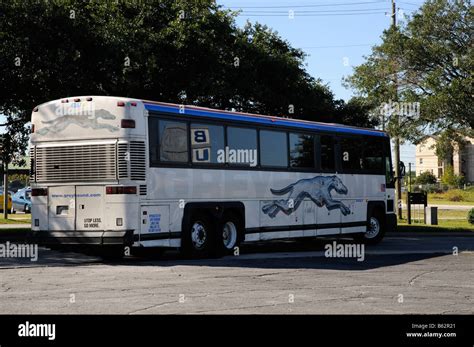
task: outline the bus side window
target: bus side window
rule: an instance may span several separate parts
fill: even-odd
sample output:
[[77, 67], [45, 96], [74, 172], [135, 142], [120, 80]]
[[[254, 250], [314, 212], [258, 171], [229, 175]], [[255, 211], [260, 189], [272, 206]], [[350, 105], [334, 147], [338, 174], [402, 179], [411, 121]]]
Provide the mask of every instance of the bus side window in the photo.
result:
[[380, 139], [368, 137], [364, 139], [365, 147], [364, 145], [363, 168], [369, 173], [380, 174], [384, 174], [384, 143]]
[[149, 145], [149, 149], [150, 163], [152, 165], [157, 164], [159, 161], [159, 154], [158, 131], [158, 119], [154, 117], [149, 117], [148, 122]]
[[314, 152], [314, 136], [305, 134], [289, 133], [290, 163], [290, 167], [297, 168], [303, 168], [312, 169], [315, 167]]
[[223, 155], [220, 157], [224, 157], [225, 161], [232, 165], [256, 167], [258, 163], [257, 142], [257, 130], [254, 128], [232, 127], [230, 125], [227, 129], [227, 140], [228, 152], [225, 156]]
[[191, 139], [192, 163], [205, 163], [220, 164], [218, 157], [220, 151], [224, 150], [224, 126], [205, 124], [191, 123]]
[[160, 153], [160, 161], [167, 162], [188, 162], [188, 131], [186, 122], [166, 120], [159, 120], [159, 131]]
[[335, 170], [335, 148], [334, 137], [327, 135], [321, 135], [320, 140], [321, 170]]
[[357, 171], [363, 169], [363, 159], [362, 155], [363, 151], [363, 143], [362, 139], [358, 138], [346, 137], [341, 137], [340, 141], [341, 151], [341, 159], [342, 167], [343, 171], [349, 172], [353, 170]]
[[286, 168], [288, 165], [287, 140], [287, 136], [285, 132], [276, 131], [260, 130], [260, 160], [262, 166], [275, 167], [282, 167]]

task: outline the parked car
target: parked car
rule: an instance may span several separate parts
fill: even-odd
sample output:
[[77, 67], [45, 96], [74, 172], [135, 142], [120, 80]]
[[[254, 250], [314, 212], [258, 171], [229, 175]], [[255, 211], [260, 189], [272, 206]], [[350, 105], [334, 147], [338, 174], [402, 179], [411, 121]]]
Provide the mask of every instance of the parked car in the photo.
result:
[[8, 190], [14, 193], [16, 193], [18, 190], [26, 188], [24, 182], [18, 180], [14, 180], [8, 184]]
[[13, 203], [13, 209], [15, 212], [18, 211], [29, 213], [31, 212], [31, 189], [29, 188], [25, 188], [19, 190], [14, 194], [12, 199]]
[[[12, 194], [10, 191], [8, 195], [8, 201], [7, 208], [10, 212], [12, 208]], [[0, 187], [0, 210], [3, 211], [3, 187]]]

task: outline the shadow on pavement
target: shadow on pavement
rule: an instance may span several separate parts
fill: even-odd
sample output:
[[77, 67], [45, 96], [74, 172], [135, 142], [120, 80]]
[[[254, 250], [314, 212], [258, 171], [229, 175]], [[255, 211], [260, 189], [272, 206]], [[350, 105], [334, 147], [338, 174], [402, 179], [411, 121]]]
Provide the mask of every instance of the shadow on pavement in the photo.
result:
[[[326, 244], [331, 244], [335, 241], [340, 244], [353, 242], [349, 239], [308, 239], [300, 240], [269, 241], [242, 245], [239, 256], [227, 256], [223, 258], [211, 259], [185, 259], [175, 250], [170, 250], [161, 255], [153, 254], [153, 249], [141, 256], [131, 256], [118, 260], [106, 260], [98, 256], [80, 252], [73, 248], [55, 250], [40, 248], [37, 262], [33, 262], [28, 259], [10, 258], [0, 258], [0, 268], [55, 266], [80, 266], [98, 264], [113, 266], [159, 266], [163, 267], [182, 266], [235, 267], [256, 268], [307, 269], [350, 270], [358, 271], [398, 265], [421, 260], [443, 256], [449, 254], [449, 246], [444, 251], [436, 248], [431, 250], [422, 249], [421, 245], [408, 247], [406, 252], [401, 249], [399, 243], [395, 248], [393, 241], [387, 240], [376, 246], [365, 246], [364, 261], [360, 261], [356, 258], [326, 258], [324, 253]], [[460, 250], [472, 250], [471, 246], [464, 247], [460, 245]], [[418, 241], [422, 244], [426, 241]]]

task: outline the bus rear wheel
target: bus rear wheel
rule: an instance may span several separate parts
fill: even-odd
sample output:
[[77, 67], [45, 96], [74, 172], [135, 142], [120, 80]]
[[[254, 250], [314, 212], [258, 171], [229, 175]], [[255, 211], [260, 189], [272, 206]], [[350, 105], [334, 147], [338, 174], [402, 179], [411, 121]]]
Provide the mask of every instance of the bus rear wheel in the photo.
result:
[[384, 236], [385, 232], [385, 225], [382, 213], [378, 210], [374, 210], [370, 215], [367, 222], [367, 230], [365, 233], [361, 233], [354, 235], [355, 241], [369, 245], [374, 245], [380, 243]]
[[183, 236], [181, 251], [186, 257], [201, 258], [211, 257], [216, 255], [216, 245], [215, 228], [208, 217], [204, 215], [191, 218], [189, 225]]
[[231, 254], [240, 244], [242, 237], [242, 223], [240, 218], [231, 213], [229, 213], [224, 215], [220, 222], [218, 226], [218, 242], [220, 245], [220, 253], [225, 255], [226, 254]]

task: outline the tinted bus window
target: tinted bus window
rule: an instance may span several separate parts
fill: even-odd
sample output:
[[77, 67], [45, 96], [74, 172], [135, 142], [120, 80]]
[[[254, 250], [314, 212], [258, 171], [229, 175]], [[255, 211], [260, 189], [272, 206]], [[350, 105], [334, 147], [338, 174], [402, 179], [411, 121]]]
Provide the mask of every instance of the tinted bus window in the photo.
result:
[[335, 158], [334, 137], [326, 135], [322, 135], [320, 138], [320, 142], [321, 170], [335, 170]]
[[167, 162], [188, 162], [188, 142], [187, 125], [185, 122], [164, 120], [159, 120], [159, 131], [160, 153], [160, 161]]
[[315, 161], [314, 160], [314, 136], [312, 135], [290, 133], [289, 137], [290, 159], [290, 167], [301, 168], [314, 168]]
[[237, 127], [227, 127], [227, 142], [228, 150], [226, 150], [225, 157], [226, 162], [236, 165], [252, 166], [252, 167], [257, 165], [257, 133], [256, 129], [243, 128]]
[[261, 130], [260, 133], [260, 161], [262, 166], [284, 167], [288, 167], [287, 140], [287, 136], [285, 132], [281, 132]]
[[364, 138], [365, 147], [364, 145], [363, 165], [363, 169], [371, 173], [377, 173], [384, 174], [384, 150], [385, 144], [377, 138]]
[[363, 142], [361, 138], [341, 138], [340, 145], [341, 143], [341, 155], [342, 169], [347, 171], [356, 170], [361, 170], [363, 167], [362, 151], [363, 149]]
[[191, 140], [192, 162], [195, 163], [219, 163], [218, 159], [218, 155], [220, 152], [225, 150], [224, 139], [224, 127], [215, 125], [191, 123]]
[[149, 143], [149, 150], [150, 164], [155, 164], [159, 162], [159, 154], [158, 131], [158, 119], [153, 117], [149, 117], [148, 121]]

